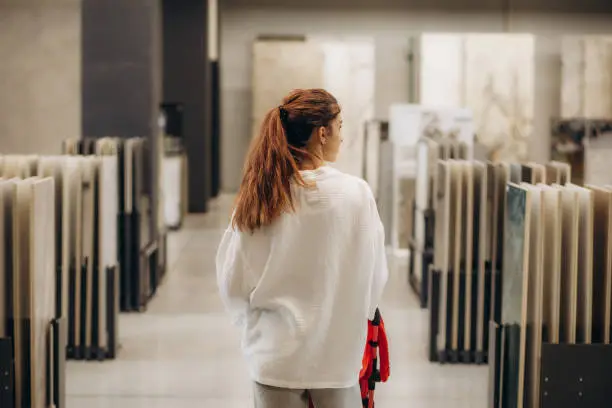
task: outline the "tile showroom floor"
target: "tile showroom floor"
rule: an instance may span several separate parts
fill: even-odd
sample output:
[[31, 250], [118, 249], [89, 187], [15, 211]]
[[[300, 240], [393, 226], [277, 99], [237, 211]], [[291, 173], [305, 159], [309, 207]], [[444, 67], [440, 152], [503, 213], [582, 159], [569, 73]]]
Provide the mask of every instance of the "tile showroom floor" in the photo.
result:
[[[165, 281], [144, 314], [122, 314], [120, 318], [120, 340], [122, 347], [116, 360], [107, 362], [69, 362], [67, 377], [68, 408], [193, 408], [197, 407], [252, 408], [251, 386], [239, 349], [239, 335], [226, 318], [216, 291], [214, 260], [217, 244], [226, 225], [229, 208], [228, 198], [222, 198], [213, 204], [209, 215], [188, 217], [183, 228], [169, 237], [169, 270]], [[427, 312], [419, 309], [417, 301], [406, 282], [406, 266], [390, 261], [391, 275], [381, 308], [390, 339], [391, 355], [391, 380], [378, 386], [376, 401], [379, 408], [486, 408], [487, 367], [438, 365], [429, 363], [426, 358]]]

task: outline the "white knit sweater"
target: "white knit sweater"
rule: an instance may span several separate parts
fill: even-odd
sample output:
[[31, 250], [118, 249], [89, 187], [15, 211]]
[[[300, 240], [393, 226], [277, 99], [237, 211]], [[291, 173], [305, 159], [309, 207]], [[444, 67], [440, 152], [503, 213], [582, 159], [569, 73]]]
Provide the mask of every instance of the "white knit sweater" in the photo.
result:
[[357, 383], [366, 340], [368, 318], [373, 317], [388, 277], [383, 228], [371, 190], [365, 181], [325, 166], [316, 170], [302, 172], [303, 177], [316, 183], [314, 188], [294, 187], [296, 211], [285, 214], [271, 225], [252, 234], [239, 232], [230, 227], [226, 230], [217, 253], [217, 279], [222, 300], [242, 331], [242, 346], [249, 365], [252, 379], [261, 384], [283, 388], [306, 389], [351, 387]]

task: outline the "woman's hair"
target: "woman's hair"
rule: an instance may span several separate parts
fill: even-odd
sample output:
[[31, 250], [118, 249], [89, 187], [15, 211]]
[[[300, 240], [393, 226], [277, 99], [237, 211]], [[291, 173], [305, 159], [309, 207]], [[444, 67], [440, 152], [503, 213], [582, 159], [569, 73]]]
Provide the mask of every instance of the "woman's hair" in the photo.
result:
[[244, 174], [238, 194], [232, 224], [238, 230], [254, 232], [258, 228], [269, 225], [284, 212], [294, 210], [291, 188], [292, 180], [304, 187], [305, 183], [299, 172], [299, 165], [306, 160], [314, 160], [313, 156], [306, 148], [314, 129], [322, 126], [327, 127], [340, 112], [340, 108], [334, 96], [322, 89], [293, 90], [281, 103], [283, 104], [268, 111], [262, 123], [259, 135], [254, 139], [245, 163]]

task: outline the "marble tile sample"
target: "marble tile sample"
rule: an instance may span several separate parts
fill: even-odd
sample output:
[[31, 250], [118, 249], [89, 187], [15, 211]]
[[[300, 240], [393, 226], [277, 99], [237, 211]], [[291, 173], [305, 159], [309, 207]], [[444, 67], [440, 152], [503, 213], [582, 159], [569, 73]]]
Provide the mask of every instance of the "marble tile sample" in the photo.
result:
[[65, 240], [63, 236], [67, 232], [63, 227], [63, 218], [64, 214], [63, 207], [63, 196], [62, 192], [64, 188], [63, 184], [62, 173], [63, 156], [41, 156], [38, 161], [37, 171], [37, 175], [41, 177], [48, 177], [53, 178], [55, 189], [55, 224], [59, 227], [56, 234], [55, 245], [56, 243], [55, 254], [55, 258], [61, 271], [61, 280], [62, 284], [57, 293], [57, 299], [58, 303], [57, 307], [58, 315], [66, 317], [68, 313], [67, 295], [69, 270], [67, 264], [63, 262], [64, 258], [62, 253], [64, 249], [63, 244]]
[[381, 123], [377, 121], [368, 121], [366, 125], [366, 130], [364, 147], [365, 153], [365, 165], [364, 178], [368, 183], [373, 192], [375, 197], [378, 199], [379, 195], [380, 161], [381, 131]]
[[505, 219], [502, 294], [502, 324], [523, 324], [526, 314], [526, 300], [528, 277], [530, 239], [531, 199], [529, 192], [524, 186], [520, 186], [509, 182], [507, 189]]
[[80, 278], [85, 281], [85, 288], [84, 303], [81, 310], [81, 330], [85, 332], [84, 340], [86, 348], [92, 346], [93, 323], [92, 319], [93, 315], [93, 265], [95, 252], [94, 243], [94, 237], [96, 228], [95, 221], [95, 204], [96, 200], [95, 181], [97, 174], [97, 163], [100, 158], [93, 156], [84, 156], [81, 162], [82, 181], [83, 191], [82, 196], [83, 200], [82, 205], [82, 227], [81, 244], [83, 260], [87, 265]]
[[98, 192], [97, 198], [98, 202], [97, 226], [98, 236], [98, 287], [99, 293], [98, 320], [100, 337], [98, 345], [103, 349], [107, 348], [108, 341], [107, 337], [108, 329], [106, 325], [107, 319], [106, 313], [108, 309], [107, 303], [108, 295], [106, 268], [118, 266], [117, 242], [118, 236], [117, 227], [118, 207], [119, 200], [117, 187], [118, 171], [117, 155], [107, 155], [99, 157], [98, 164], [97, 188]]
[[472, 311], [473, 298], [478, 295], [472, 291], [472, 271], [477, 271], [477, 260], [474, 256], [474, 236], [479, 232], [474, 230], [474, 222], [476, 206], [475, 201], [474, 174], [474, 166], [472, 162], [463, 162], [463, 175], [462, 180], [463, 198], [462, 233], [464, 265], [465, 271], [465, 296], [463, 304], [460, 308], [464, 315], [464, 337], [463, 342], [464, 350], [469, 351], [472, 349], [472, 321], [473, 309]]
[[[465, 39], [464, 52], [462, 64], [463, 74], [463, 106], [469, 107], [474, 113], [477, 141], [488, 147], [490, 160], [524, 161], [527, 157], [527, 147], [533, 132], [534, 103], [535, 41], [533, 35], [519, 34], [466, 34]], [[491, 53], [490, 49], [495, 49], [496, 53]]]
[[530, 230], [532, 210], [531, 193], [527, 188], [509, 182], [507, 189], [507, 196], [505, 218], [503, 267], [502, 278], [502, 323], [506, 325], [517, 324], [520, 328], [520, 337], [517, 358], [514, 360], [518, 362], [518, 372], [506, 373], [517, 378], [511, 381], [518, 383], [518, 388], [516, 397], [520, 407], [524, 397], [525, 365], [527, 321], [527, 300], [529, 277], [529, 266], [531, 242]]
[[552, 163], [548, 163], [545, 165], [546, 171], [546, 180], [547, 184], [551, 185], [554, 184], [561, 184], [560, 177], [560, 169]]
[[292, 89], [324, 88], [324, 52], [318, 45], [309, 42], [289, 41], [256, 41], [253, 45], [253, 62], [252, 81], [253, 85], [252, 120], [251, 128], [253, 137], [259, 134], [260, 127], [267, 111], [282, 104], [282, 100]]
[[523, 167], [521, 164], [517, 163], [510, 163], [509, 166], [510, 171], [509, 178], [510, 182], [517, 183], [517, 184], [522, 182], [522, 175]]
[[31, 403], [32, 408], [47, 408], [47, 363], [50, 359], [48, 348], [51, 321], [56, 317], [55, 283], [56, 279], [55, 246], [55, 186], [52, 178], [43, 178], [34, 181], [31, 185], [30, 226], [30, 288], [31, 316], [32, 320], [30, 337], [31, 347], [32, 398]]
[[[419, 53], [419, 101], [424, 105], [459, 107], [469, 108], [473, 112], [476, 137], [476, 142], [486, 146], [489, 159], [497, 161], [502, 160], [525, 160], [527, 156], [527, 143], [533, 131], [534, 99], [535, 41], [533, 36], [525, 34], [463, 34], [425, 33], [420, 36]], [[496, 50], [495, 54], [490, 53], [491, 48]]]
[[451, 325], [452, 329], [451, 338], [451, 350], [459, 350], [459, 325], [460, 303], [460, 291], [461, 269], [464, 259], [464, 250], [463, 209], [465, 205], [465, 195], [463, 187], [464, 162], [453, 160], [451, 163], [451, 200], [452, 222], [451, 226], [452, 232], [452, 239], [450, 244], [454, 246], [453, 253], [452, 276], [453, 285], [452, 298], [452, 320]]
[[[493, 166], [493, 175], [490, 187], [492, 184], [493, 202], [491, 216], [491, 231], [492, 236], [491, 243], [491, 262], [494, 267], [503, 270], [505, 229], [507, 190], [506, 186], [509, 181], [510, 169], [508, 165], [504, 163], [498, 163]], [[491, 279], [491, 299], [490, 308], [492, 319], [497, 321], [501, 316], [501, 311], [499, 307], [500, 299], [500, 294], [495, 285], [495, 280]]]
[[588, 184], [603, 185], [612, 183], [612, 175], [610, 163], [610, 159], [612, 156], [612, 133], [606, 133], [597, 138], [592, 138], [584, 147], [584, 184]]
[[561, 272], [561, 251], [562, 235], [561, 224], [562, 220], [561, 191], [558, 187], [539, 185], [542, 189], [542, 203], [545, 220], [544, 227], [544, 240], [546, 244], [546, 249], [544, 252], [544, 283], [542, 310], [542, 322], [545, 334], [544, 341], [556, 344], [560, 342], [559, 329], [561, 282], [560, 276]]
[[17, 180], [14, 199], [14, 207], [12, 227], [13, 249], [13, 293], [18, 295], [13, 298], [13, 314], [16, 322], [13, 335], [14, 342], [15, 406], [33, 405], [28, 390], [32, 389], [30, 369], [31, 344], [30, 332], [24, 322], [32, 316], [31, 304], [31, 261], [30, 236], [31, 232], [30, 217], [31, 197], [32, 193], [31, 188], [34, 179]]
[[324, 88], [335, 96], [342, 108], [344, 142], [337, 160], [333, 165], [340, 170], [356, 176], [363, 177], [363, 164], [366, 154], [364, 149], [365, 123], [374, 117], [374, 102], [375, 52], [373, 39], [352, 39], [332, 40], [313, 37], [304, 42], [275, 40], [271, 41], [256, 41], [253, 46], [253, 77], [252, 134], [257, 135], [266, 112], [280, 104], [289, 91], [300, 88]]
[[333, 166], [342, 171], [363, 178], [362, 165], [367, 153], [364, 148], [365, 123], [374, 118], [375, 82], [375, 47], [373, 39], [352, 39], [332, 40], [311, 38], [309, 41], [320, 47], [323, 53], [323, 87], [333, 94], [338, 100], [342, 108], [343, 127], [342, 132], [344, 141], [337, 159]]
[[[436, 212], [434, 259], [434, 264], [440, 271], [441, 276], [440, 291], [439, 322], [447, 322], [447, 313], [449, 269], [452, 263], [452, 257], [454, 246], [454, 241], [451, 234], [451, 224], [455, 214], [451, 218], [451, 163], [447, 161], [439, 161], [437, 175], [439, 181], [436, 196], [437, 203]], [[446, 325], [441, 323], [437, 337], [437, 346], [438, 350], [444, 350], [446, 346]]]
[[612, 117], [612, 73], [612, 36], [603, 36], [591, 35], [579, 36], [574, 35], [562, 37], [562, 76], [561, 99], [561, 118], [589, 117], [606, 119]]
[[[550, 166], [555, 168], [558, 179], [558, 184], [563, 185], [571, 181], [571, 167], [568, 163], [564, 163], [556, 161], [552, 161], [548, 163]], [[548, 172], [549, 167], [547, 167]], [[547, 181], [548, 183], [548, 178]]]
[[593, 247], [593, 305], [592, 309], [593, 323], [593, 343], [599, 343], [610, 344], [610, 326], [612, 310], [612, 235], [609, 234], [612, 230], [612, 190], [587, 184], [588, 189], [592, 191], [594, 203], [594, 216]]
[[525, 361], [525, 381], [526, 405], [535, 407], [539, 405], [540, 397], [539, 389], [540, 381], [540, 359], [542, 339], [542, 309], [544, 277], [544, 243], [545, 215], [542, 200], [542, 188], [531, 184], [523, 183], [522, 185], [530, 191], [531, 204], [529, 250], [529, 259], [527, 291], [525, 295], [527, 299], [526, 326], [522, 326], [526, 332]]
[[564, 343], [576, 344], [576, 331], [578, 284], [578, 271], [579, 265], [578, 261], [579, 233], [579, 202], [578, 191], [564, 187], [561, 189], [562, 209], [562, 231], [561, 286], [560, 337], [560, 341]]
[[485, 267], [487, 259], [487, 255], [488, 243], [490, 239], [488, 206], [489, 202], [488, 185], [488, 175], [487, 164], [480, 162], [474, 162], [473, 174], [474, 178], [474, 252], [475, 265], [477, 270], [477, 283], [475, 286], [477, 290], [476, 310], [475, 310], [477, 326], [476, 330], [475, 349], [478, 351], [483, 351], [485, 346], [484, 341], [485, 319]]
[[397, 235], [397, 247], [401, 249], [407, 249], [409, 246], [410, 238], [412, 231], [412, 225], [413, 221], [412, 210], [415, 193], [415, 178], [399, 178], [399, 191], [396, 227]]
[[593, 286], [593, 226], [594, 222], [593, 215], [594, 209], [593, 196], [593, 192], [589, 189], [570, 184], [565, 187], [577, 191], [579, 199], [579, 223], [578, 256], [577, 305], [577, 343], [590, 344], [592, 336]]

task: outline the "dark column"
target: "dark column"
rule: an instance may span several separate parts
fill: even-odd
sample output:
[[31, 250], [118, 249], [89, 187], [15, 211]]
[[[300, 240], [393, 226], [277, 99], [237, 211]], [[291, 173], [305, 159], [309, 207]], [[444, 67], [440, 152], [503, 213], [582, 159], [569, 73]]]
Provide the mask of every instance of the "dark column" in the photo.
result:
[[220, 160], [221, 156], [221, 152], [220, 148], [221, 144], [220, 138], [221, 132], [221, 110], [220, 105], [221, 101], [220, 68], [219, 64], [220, 58], [220, 23], [219, 0], [208, 0], [209, 26], [208, 35], [209, 41], [208, 54], [211, 76], [211, 119], [212, 130], [212, 176], [211, 193], [214, 198], [219, 194], [221, 182], [221, 165]]
[[125, 137], [146, 136], [157, 134], [158, 130], [157, 120], [161, 98], [161, 81], [160, 6], [157, 0], [83, 0], [82, 11], [82, 46], [83, 134], [90, 137], [115, 136]]
[[[157, 196], [158, 187], [156, 177], [158, 165], [157, 160], [156, 139], [159, 134], [158, 118], [161, 100], [162, 71], [161, 56], [161, 0], [82, 0], [82, 134], [87, 137], [99, 137], [112, 136], [128, 138], [133, 137], [144, 137], [148, 139], [148, 158], [145, 169], [145, 188], [151, 196], [151, 214], [157, 214], [158, 201]], [[151, 217], [151, 228], [155, 237], [157, 229], [156, 217]]]
[[211, 69], [208, 60], [208, 23], [207, 0], [163, 0], [163, 27], [164, 65], [163, 86], [165, 102], [181, 103], [183, 107], [183, 140], [188, 159], [189, 179], [188, 183], [190, 212], [207, 212], [207, 204], [212, 194], [212, 159], [213, 155], [211, 109]]

